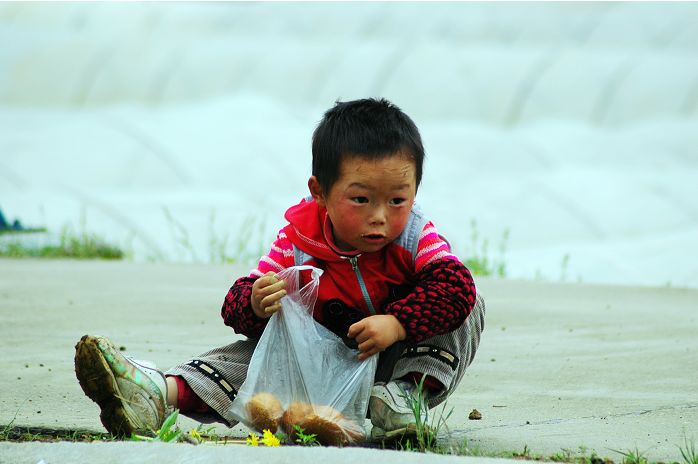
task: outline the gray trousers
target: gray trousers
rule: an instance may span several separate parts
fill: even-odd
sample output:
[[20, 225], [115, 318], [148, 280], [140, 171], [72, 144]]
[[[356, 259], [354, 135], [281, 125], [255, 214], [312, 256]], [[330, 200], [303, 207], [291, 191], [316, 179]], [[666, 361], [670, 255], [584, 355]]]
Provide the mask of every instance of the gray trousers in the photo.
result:
[[[472, 362], [480, 342], [481, 334], [484, 329], [485, 305], [483, 298], [478, 293], [475, 307], [463, 325], [453, 332], [433, 337], [414, 345], [398, 342], [380, 354], [375, 380], [385, 382], [402, 377], [413, 372], [430, 375], [440, 381], [447, 388], [427, 401], [431, 409], [446, 400], [460, 382], [466, 369]], [[245, 380], [252, 355], [257, 343], [256, 340], [247, 339], [214, 349], [170, 369], [164, 374], [181, 376], [198, 396], [218, 414], [197, 414], [181, 411], [186, 415], [205, 423], [221, 421], [233, 426], [238, 422], [230, 415], [229, 410], [238, 390]]]

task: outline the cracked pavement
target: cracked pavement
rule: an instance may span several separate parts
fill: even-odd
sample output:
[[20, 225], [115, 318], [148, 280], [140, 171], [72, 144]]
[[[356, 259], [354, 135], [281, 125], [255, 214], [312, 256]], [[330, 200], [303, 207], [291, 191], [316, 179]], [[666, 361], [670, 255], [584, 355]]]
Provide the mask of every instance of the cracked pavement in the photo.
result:
[[[550, 455], [562, 451], [583, 449], [618, 461], [622, 456], [612, 450], [644, 450], [650, 459], [666, 461], [680, 460], [679, 446], [685, 436], [698, 438], [698, 401], [696, 397], [698, 346], [697, 290], [546, 283], [478, 278], [477, 285], [487, 304], [486, 325], [478, 355], [445, 408], [454, 410], [447, 423], [453, 441], [486, 451], [511, 451]], [[237, 337], [220, 321], [219, 308], [230, 283], [247, 269], [226, 266], [185, 264], [173, 265], [124, 262], [94, 262], [2, 259], [0, 263], [0, 334], [4, 351], [0, 366], [6, 374], [0, 380], [0, 424], [8, 424], [16, 414], [15, 425], [102, 431], [97, 406], [82, 394], [73, 371], [74, 345], [84, 333], [104, 334], [136, 358], [147, 359], [164, 368]], [[244, 427], [227, 428], [218, 425], [218, 431], [242, 437], [248, 433]], [[468, 420], [471, 409], [479, 409], [482, 420]], [[179, 423], [186, 430], [197, 422], [184, 417]], [[2, 444], [0, 450], [10, 450], [19, 445]]]

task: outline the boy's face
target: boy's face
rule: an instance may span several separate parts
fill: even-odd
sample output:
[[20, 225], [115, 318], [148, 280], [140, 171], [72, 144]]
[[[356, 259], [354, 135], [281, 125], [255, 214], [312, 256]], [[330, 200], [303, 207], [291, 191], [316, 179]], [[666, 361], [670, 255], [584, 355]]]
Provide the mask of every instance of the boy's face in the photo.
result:
[[345, 156], [340, 166], [340, 176], [327, 193], [323, 192], [315, 176], [310, 178], [309, 185], [311, 193], [319, 205], [326, 208], [332, 224], [335, 244], [343, 251], [352, 251], [371, 252], [380, 250], [398, 237], [406, 226], [416, 193], [416, 170], [414, 161], [408, 156], [399, 153], [375, 161], [359, 156]]

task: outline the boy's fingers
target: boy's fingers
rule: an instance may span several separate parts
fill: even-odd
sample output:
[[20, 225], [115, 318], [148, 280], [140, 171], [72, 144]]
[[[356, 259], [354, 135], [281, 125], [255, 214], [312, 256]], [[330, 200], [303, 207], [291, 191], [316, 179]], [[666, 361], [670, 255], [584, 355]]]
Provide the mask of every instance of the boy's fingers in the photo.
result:
[[272, 314], [280, 310], [281, 309], [281, 305], [280, 302], [278, 302], [274, 304], [265, 308], [265, 310], [264, 310], [266, 314]]
[[273, 284], [279, 281], [278, 276], [272, 271], [268, 272], [257, 279], [259, 282], [265, 286]]
[[279, 280], [276, 276], [276, 274], [272, 271], [268, 272], [258, 279], [262, 287], [266, 287], [275, 283]]
[[371, 338], [365, 331], [361, 331], [363, 332], [358, 333], [354, 338], [357, 344], [360, 345], [372, 339]]
[[268, 278], [264, 277], [263, 279], [267, 279], [262, 283], [266, 284], [260, 288], [260, 294], [265, 295], [270, 295], [279, 291], [286, 287], [286, 281], [282, 280], [277, 280], [272, 277]]
[[379, 352], [380, 351], [375, 349], [367, 352], [361, 352], [358, 357], [359, 360], [362, 361], [370, 357]]
[[278, 275], [272, 271], [270, 271], [264, 275], [267, 277], [270, 285], [277, 284], [275, 283], [283, 282], [283, 286], [287, 285], [286, 284], [284, 280], [280, 279]]
[[375, 349], [375, 345], [373, 341], [371, 340], [365, 340], [367, 341], [359, 342], [358, 347], [359, 351], [364, 352], [368, 352], [374, 349]]
[[279, 300], [287, 295], [285, 290], [281, 290], [265, 297], [260, 301], [260, 305], [263, 307], [271, 306], [277, 303], [280, 305]]
[[364, 322], [360, 321], [351, 325], [349, 328], [347, 335], [350, 338], [355, 338], [358, 333], [360, 333], [363, 327], [363, 323]]
[[283, 292], [283, 294], [277, 298], [280, 298], [286, 295], [286, 291], [284, 289], [286, 284], [285, 281], [281, 281], [275, 284], [265, 287], [259, 288], [256, 293], [257, 297], [261, 300], [269, 297], [279, 293], [279, 292]]

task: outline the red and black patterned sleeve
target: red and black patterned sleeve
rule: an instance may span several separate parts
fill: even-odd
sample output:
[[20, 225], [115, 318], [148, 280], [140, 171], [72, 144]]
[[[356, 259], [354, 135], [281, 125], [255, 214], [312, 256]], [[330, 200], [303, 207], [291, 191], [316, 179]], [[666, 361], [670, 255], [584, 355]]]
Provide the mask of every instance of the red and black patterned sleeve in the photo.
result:
[[225, 325], [232, 327], [235, 332], [255, 339], [259, 338], [264, 330], [269, 319], [260, 318], [253, 312], [251, 304], [252, 286], [257, 277], [240, 277], [233, 285], [226, 296], [221, 310], [221, 314]]
[[256, 269], [252, 270], [249, 276], [239, 278], [233, 285], [226, 296], [220, 313], [226, 325], [233, 328], [236, 333], [255, 339], [260, 337], [269, 319], [259, 318], [254, 312], [251, 305], [252, 286], [257, 279], [270, 271], [277, 272], [294, 265], [293, 245], [282, 229], [277, 236], [276, 240], [272, 243], [270, 251], [260, 259]]
[[385, 308], [385, 313], [394, 315], [405, 328], [407, 335], [407, 341], [417, 343], [434, 336], [450, 332], [455, 330], [462, 325], [472, 310], [476, 299], [476, 288], [470, 272], [458, 259], [437, 259], [424, 266], [416, 275], [417, 281], [413, 291], [403, 298], [388, 304]]

